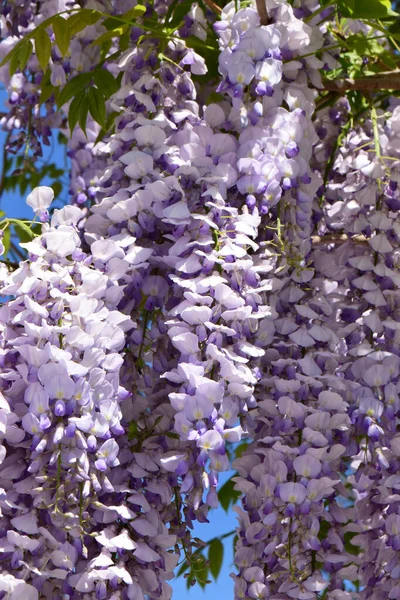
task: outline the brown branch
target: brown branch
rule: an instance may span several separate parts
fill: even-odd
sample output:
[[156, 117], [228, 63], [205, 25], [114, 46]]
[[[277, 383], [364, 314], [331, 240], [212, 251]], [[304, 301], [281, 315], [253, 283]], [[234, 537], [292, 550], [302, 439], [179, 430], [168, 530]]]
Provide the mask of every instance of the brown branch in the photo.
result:
[[323, 80], [323, 88], [319, 90], [334, 91], [340, 93], [344, 93], [351, 90], [371, 91], [384, 90], [400, 90], [400, 70], [396, 71], [383, 72], [367, 76], [354, 79], [348, 78], [340, 80]]
[[204, 3], [208, 6], [215, 12], [218, 14], [219, 14], [222, 12], [222, 8], [213, 2], [213, 0], [204, 0]]
[[261, 25], [268, 25], [269, 21], [269, 18], [266, 6], [265, 0], [256, 0], [256, 4], [258, 13], [260, 18], [260, 21]]

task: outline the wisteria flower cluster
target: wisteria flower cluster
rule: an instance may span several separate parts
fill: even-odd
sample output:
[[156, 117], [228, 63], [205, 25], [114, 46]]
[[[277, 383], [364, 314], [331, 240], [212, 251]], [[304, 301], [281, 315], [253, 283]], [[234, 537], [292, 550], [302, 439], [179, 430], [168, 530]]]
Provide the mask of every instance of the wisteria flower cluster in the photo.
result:
[[[315, 104], [323, 73], [340, 65], [332, 33], [332, 8], [310, 0], [267, 0], [266, 5], [230, 2], [221, 8], [211, 0], [190, 6], [163, 0], [141, 7], [125, 1], [45, 2], [23, 1], [0, 6], [1, 57], [48, 19], [49, 64], [45, 70], [38, 41], [25, 65], [10, 77], [7, 64], [0, 71], [10, 97], [1, 124], [8, 133], [8, 150], [39, 156], [56, 128], [72, 128], [67, 151], [71, 162], [70, 205], [53, 210], [54, 190], [44, 185], [30, 191], [27, 200], [41, 229], [21, 224], [31, 240], [20, 245], [27, 258], [14, 266], [6, 259], [0, 266], [0, 512], [0, 598], [36, 600], [170, 600], [173, 572], [182, 559], [190, 567], [189, 584], [196, 582], [195, 560], [201, 543], [191, 537], [194, 521], [205, 523], [218, 503], [218, 475], [235, 468], [234, 485], [240, 495], [234, 577], [234, 599], [381, 600], [400, 598], [399, 409], [400, 348], [398, 287], [400, 182], [400, 105], [396, 98], [385, 97], [380, 105], [363, 105], [356, 124], [352, 111], [355, 96], [340, 98], [334, 107]], [[104, 105], [104, 128], [95, 122], [96, 105], [87, 121], [70, 126], [77, 99], [58, 100], [75, 76], [101, 68], [116, 86]], [[68, 52], [64, 51], [60, 21], [82, 10], [96, 11], [96, 21], [70, 35]], [[218, 64], [210, 64], [208, 39], [215, 44]], [[364, 26], [350, 20], [348, 26], [355, 37]], [[242, 455], [231, 460], [239, 441]], [[214, 68], [203, 87], [199, 81]], [[54, 90], [46, 97], [46, 80]]]

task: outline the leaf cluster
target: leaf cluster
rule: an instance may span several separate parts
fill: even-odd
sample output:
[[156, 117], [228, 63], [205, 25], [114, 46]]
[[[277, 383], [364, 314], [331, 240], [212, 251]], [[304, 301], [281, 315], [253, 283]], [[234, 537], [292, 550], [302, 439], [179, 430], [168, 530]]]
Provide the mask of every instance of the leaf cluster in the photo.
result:
[[189, 557], [187, 557], [178, 570], [177, 576], [183, 576], [186, 580], [187, 589], [198, 583], [203, 590], [207, 584], [211, 583], [210, 576], [216, 581], [220, 574], [222, 568], [224, 553], [224, 546], [222, 540], [223, 538], [233, 534], [235, 532], [230, 532], [224, 536], [214, 538], [206, 543], [202, 542], [195, 538], [194, 543], [197, 541], [198, 549]]

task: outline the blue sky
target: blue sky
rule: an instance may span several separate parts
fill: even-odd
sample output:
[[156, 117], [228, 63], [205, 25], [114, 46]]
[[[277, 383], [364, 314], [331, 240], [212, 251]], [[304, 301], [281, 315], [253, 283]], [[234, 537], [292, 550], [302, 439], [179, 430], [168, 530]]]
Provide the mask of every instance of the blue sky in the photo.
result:
[[[199, 585], [197, 585], [187, 591], [186, 584], [186, 580], [181, 577], [169, 582], [172, 586], [174, 591], [173, 596], [173, 600], [181, 600], [185, 598], [189, 600], [217, 600], [233, 598], [233, 587], [234, 583], [229, 574], [234, 571], [233, 564], [233, 536], [224, 540], [224, 556], [223, 565], [218, 580], [207, 585], [203, 591]], [[236, 525], [236, 514], [231, 510], [228, 515], [222, 508], [214, 509], [209, 512], [209, 524], [198, 524], [194, 527], [193, 536], [206, 541], [235, 529]], [[220, 486], [233, 474], [231, 473], [221, 474], [220, 481]]]
[[[233, 597], [233, 581], [229, 575], [233, 570], [233, 536], [224, 540], [224, 559], [220, 575], [217, 582], [212, 582], [203, 590], [197, 585], [187, 590], [186, 581], [182, 576], [170, 582], [174, 590], [173, 595], [174, 600], [220, 600], [221, 596], [228, 599]], [[232, 512], [227, 515], [223, 509], [219, 508], [210, 511], [209, 516], [210, 524], [196, 524], [192, 535], [206, 541], [235, 529], [236, 525], [236, 515]], [[18, 218], [34, 218], [31, 208], [25, 204], [25, 199], [18, 191], [14, 192], [4, 192], [0, 200], [0, 207], [9, 217]], [[45, 148], [45, 161], [51, 156], [51, 161], [56, 163], [60, 168], [64, 168], [65, 155], [64, 148], [56, 142], [52, 148]], [[7, 134], [0, 130], [0, 143], [2, 148]], [[2, 105], [6, 96], [4, 91], [0, 89], [0, 104]], [[221, 476], [221, 485], [228, 479], [231, 473]], [[43, 185], [49, 184], [49, 181], [44, 180]], [[0, 150], [0, 157], [2, 157], [2, 150]], [[27, 194], [32, 190], [27, 190]]]

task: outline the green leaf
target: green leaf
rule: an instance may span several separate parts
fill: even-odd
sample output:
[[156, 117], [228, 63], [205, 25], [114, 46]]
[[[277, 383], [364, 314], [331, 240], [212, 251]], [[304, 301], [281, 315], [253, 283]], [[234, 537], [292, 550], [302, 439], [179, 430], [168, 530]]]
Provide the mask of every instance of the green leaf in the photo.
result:
[[165, 432], [164, 435], [169, 438], [172, 439], [178, 439], [179, 441], [180, 437], [179, 434], [178, 434], [171, 432]]
[[57, 140], [59, 144], [66, 145], [67, 145], [68, 141], [69, 141], [66, 135], [59, 131], [57, 136]]
[[88, 93], [88, 105], [90, 113], [95, 121], [101, 125], [101, 126], [105, 126], [106, 114], [106, 106], [104, 97], [98, 88], [94, 87], [90, 87]]
[[20, 70], [22, 71], [24, 70], [31, 55], [33, 50], [33, 45], [31, 41], [27, 39], [25, 39], [23, 44], [22, 44], [18, 54], [19, 58]]
[[140, 17], [145, 13], [147, 9], [144, 5], [137, 4], [136, 6], [129, 10], [124, 13], [123, 13], [122, 17], [125, 19], [134, 19]]
[[119, 39], [119, 44], [120, 50], [124, 51], [128, 49], [130, 46], [130, 34], [128, 29]]
[[320, 528], [318, 534], [318, 539], [321, 541], [325, 539], [328, 535], [329, 531], [331, 527], [330, 523], [324, 519], [320, 519]]
[[182, 575], [188, 570], [189, 566], [186, 560], [184, 561], [183, 561], [176, 574], [176, 577], [178, 577]]
[[[110, 132], [114, 126], [115, 124], [115, 119], [116, 117], [119, 113], [115, 111], [111, 111], [107, 116], [106, 123], [104, 127], [102, 127], [95, 141], [95, 145], [96, 144], [104, 138], [106, 134]], [[164, 434], [168, 436], [168, 433]], [[177, 437], [179, 438], [179, 434]]]
[[186, 46], [192, 48], [199, 54], [200, 54], [205, 61], [207, 68], [207, 74], [204, 75], [194, 76], [194, 80], [196, 80], [203, 86], [204, 77], [212, 78], [218, 76], [218, 60], [219, 50], [216, 38], [209, 35], [205, 42], [204, 42], [195, 36], [190, 36], [185, 39]]
[[139, 432], [138, 426], [136, 421], [130, 421], [128, 425], [128, 439], [131, 440], [137, 437]]
[[62, 184], [58, 181], [54, 181], [56, 182], [52, 182], [50, 188], [51, 186], [53, 190], [56, 198], [62, 191]]
[[32, 228], [28, 227], [25, 223], [18, 219], [13, 219], [9, 218], [8, 221], [14, 225], [17, 234], [21, 242], [26, 242], [31, 240], [35, 238], [38, 233], [36, 225], [32, 225]]
[[19, 67], [19, 61], [18, 54], [16, 53], [14, 54], [12, 54], [10, 58], [10, 64], [9, 68], [10, 76], [14, 75], [17, 70]]
[[40, 89], [40, 104], [44, 104], [51, 96], [54, 92], [56, 88], [51, 84], [50, 79], [50, 69], [47, 69], [45, 72], [41, 82]]
[[195, 579], [202, 589], [204, 589], [207, 583], [208, 579], [208, 569], [207, 562], [205, 558], [202, 554], [196, 554], [196, 558], [192, 561], [191, 566], [191, 571], [190, 576], [187, 581], [190, 582], [190, 579], [193, 578]]
[[82, 73], [69, 80], [60, 93], [57, 100], [57, 104], [60, 109], [64, 104], [70, 100], [89, 85], [93, 77], [93, 72], [87, 73]]
[[208, 560], [210, 564], [210, 572], [216, 581], [220, 573], [223, 561], [224, 547], [222, 541], [218, 539], [214, 539], [209, 546], [208, 556]]
[[[47, 19], [42, 22], [38, 27], [38, 28], [27, 33], [25, 35], [16, 45], [9, 53], [7, 53], [0, 63], [0, 66], [2, 66], [8, 62], [11, 61], [12, 57], [18, 55], [22, 47], [30, 41], [30, 39], [34, 37], [37, 29], [45, 29], [51, 25], [56, 15], [53, 15]], [[33, 47], [31, 43], [31, 53], [33, 48]], [[30, 53], [28, 57], [29, 60]], [[25, 68], [26, 62], [24, 66]]]
[[82, 130], [85, 134], [86, 136], [86, 124], [88, 113], [89, 108], [87, 91], [85, 89], [82, 99], [80, 107], [79, 124]]
[[[400, 40], [400, 32], [396, 30], [395, 24], [391, 25], [390, 24], [390, 28], [387, 27], [377, 21], [370, 21], [366, 20], [366, 23], [375, 29], [383, 33], [390, 38], [393, 38], [397, 40]], [[393, 26], [393, 31], [392, 29]]]
[[22, 42], [21, 40], [11, 51], [7, 53], [0, 63], [0, 67], [1, 66], [5, 65], [9, 60], [11, 64], [13, 62], [12, 61], [17, 59], [18, 54], [18, 50]]
[[[363, 60], [366, 56], [369, 60], [368, 65], [368, 69], [374, 71], [379, 71], [383, 69], [380, 63], [384, 63], [388, 68], [395, 70], [397, 66], [397, 61], [395, 55], [384, 47], [383, 40], [367, 38], [361, 34], [356, 34], [349, 37], [346, 41], [348, 45], [353, 51], [357, 53], [358, 57], [353, 55], [353, 52], [348, 54], [348, 58], [349, 66], [345, 65], [347, 72], [350, 73], [351, 67], [358, 59], [361, 62], [360, 75], [366, 75], [366, 66]], [[347, 53], [345, 54], [342, 53], [343, 58], [347, 57]]]
[[338, 0], [338, 7], [343, 17], [348, 16], [354, 12], [355, 4], [355, 0]]
[[101, 12], [96, 10], [86, 9], [82, 9], [67, 19], [68, 26], [71, 36], [83, 30], [87, 26], [92, 25], [99, 21], [102, 16]]
[[56, 16], [53, 22], [53, 29], [55, 36], [56, 42], [61, 54], [63, 57], [68, 53], [71, 36], [70, 28], [66, 20], [60, 16]]
[[108, 98], [118, 90], [118, 85], [116, 80], [113, 76], [108, 70], [104, 69], [99, 69], [94, 72], [94, 81], [97, 87], [101, 92], [105, 98]]
[[176, 1], [172, 4], [175, 4], [171, 14], [167, 23], [168, 27], [174, 28], [178, 27], [183, 20], [185, 16], [189, 13], [192, 7], [193, 3], [191, 0], [185, 0], [176, 2]]
[[146, 11], [146, 7], [142, 5], [137, 5], [124, 13], [115, 17], [111, 16], [103, 21], [102, 25], [110, 30], [115, 29], [123, 24], [130, 25], [130, 26], [135, 25], [134, 19], [142, 16]]
[[248, 442], [242, 442], [236, 447], [235, 452], [235, 458], [240, 458], [249, 446]]
[[344, 534], [344, 546], [346, 551], [350, 554], [357, 556], [359, 555], [361, 548], [352, 544], [351, 540], [358, 534], [354, 532], [348, 532]]
[[9, 226], [5, 231], [3, 236], [2, 238], [2, 242], [4, 246], [4, 253], [6, 256], [9, 251], [11, 246], [11, 229]]
[[14, 50], [7, 55], [1, 64], [4, 64], [9, 58], [10, 62], [10, 75], [14, 74], [18, 68], [22, 71], [24, 70], [33, 50], [33, 44], [28, 38], [24, 38], [15, 46]]
[[121, 36], [128, 31], [129, 25], [123, 25], [119, 24], [116, 28], [114, 28], [109, 31], [107, 31], [97, 38], [91, 42], [90, 46], [96, 45], [100, 45], [115, 38], [117, 38]]
[[50, 59], [51, 53], [51, 42], [49, 36], [46, 31], [42, 28], [38, 28], [35, 32], [35, 50], [38, 61], [43, 70], [46, 71]]
[[67, 23], [70, 33], [71, 37], [72, 36], [81, 31], [87, 26], [85, 22], [80, 19], [79, 13], [78, 13], [71, 16], [67, 19]]
[[398, 16], [398, 13], [394, 12], [391, 7], [391, 0], [339, 0], [338, 6], [342, 16], [357, 19], [367, 19], [388, 18]]
[[86, 90], [83, 90], [73, 99], [69, 108], [68, 117], [68, 124], [70, 129], [71, 135], [79, 120], [82, 100], [83, 101], [86, 94]]
[[179, 2], [179, 0], [173, 0], [170, 5], [166, 15], [165, 20], [166, 25], [167, 25], [171, 22], [173, 15], [174, 12]]
[[112, 54], [110, 57], [109, 53], [111, 49], [113, 44], [112, 40], [109, 40], [102, 43], [100, 51], [100, 63], [103, 64], [107, 59], [110, 60], [114, 60], [114, 56]]
[[219, 489], [218, 494], [218, 498], [221, 505], [223, 509], [227, 512], [232, 505], [235, 504], [240, 496], [240, 493], [233, 489], [235, 484], [231, 478]]

